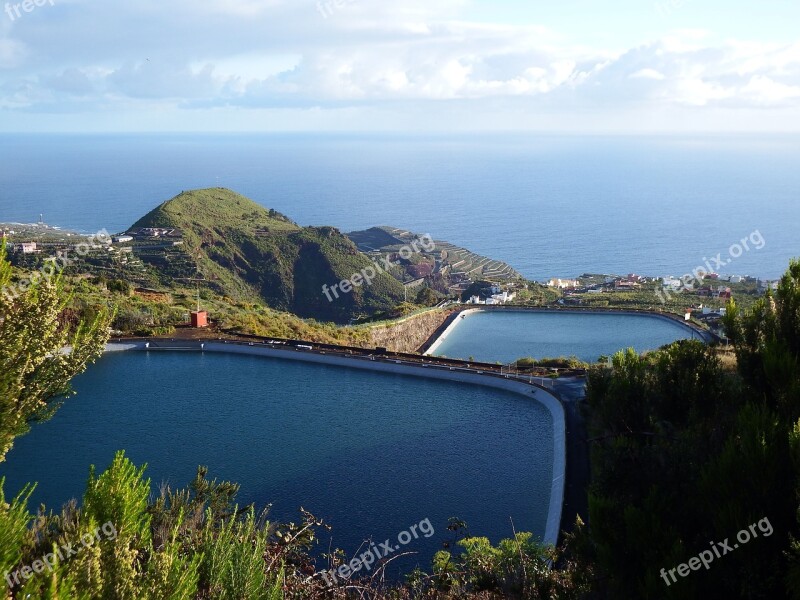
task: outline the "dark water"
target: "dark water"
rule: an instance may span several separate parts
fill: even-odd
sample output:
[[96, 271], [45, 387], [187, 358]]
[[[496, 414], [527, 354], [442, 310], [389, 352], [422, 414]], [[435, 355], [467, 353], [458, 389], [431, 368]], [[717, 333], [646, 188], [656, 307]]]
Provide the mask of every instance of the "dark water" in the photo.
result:
[[575, 355], [582, 360], [594, 362], [602, 355], [609, 355], [631, 346], [639, 352], [655, 349], [680, 339], [693, 337], [691, 332], [679, 324], [663, 319], [638, 315], [518, 312], [482, 312], [470, 314], [454, 329], [433, 354], [455, 358], [470, 358], [479, 361], [508, 363], [523, 357], [543, 358]]
[[90, 463], [105, 469], [116, 451], [121, 448], [137, 464], [148, 463], [147, 473], [155, 486], [164, 481], [181, 488], [192, 480], [199, 464], [208, 465], [212, 477], [241, 483], [240, 503], [273, 504], [273, 519], [298, 521], [300, 505], [333, 525], [333, 543], [353, 554], [365, 538], [396, 540], [399, 533], [428, 518], [436, 533], [428, 539], [421, 536], [403, 549], [420, 554], [395, 566], [406, 570], [419, 562], [424, 569], [446, 536], [447, 519], [456, 516], [466, 521], [474, 534], [487, 535], [495, 541], [512, 535], [510, 517], [517, 529], [544, 535], [552, 479], [553, 427], [549, 413], [532, 399], [485, 388], [263, 358], [208, 354], [149, 354], [137, 352], [107, 355], [74, 382], [79, 395], [68, 400], [52, 420], [19, 439], [0, 472], [7, 477], [5, 492], [14, 494], [26, 481], [40, 482], [33, 499], [54, 508], [83, 492]]
[[334, 225], [345, 231], [385, 224], [433, 235], [511, 264], [529, 278], [574, 277], [585, 272], [682, 276], [720, 252], [725, 258], [731, 246], [758, 229], [767, 244], [736, 259], [722, 273], [777, 277], [785, 271], [790, 258], [800, 256], [797, 229], [800, 218], [800, 139], [796, 137], [719, 136], [695, 137], [462, 136], [450, 138], [277, 135], [28, 136], [0, 135], [0, 221], [36, 222], [41, 212], [48, 223], [88, 231], [122, 231], [154, 207], [183, 190], [215, 186], [229, 187], [287, 215], [303, 225]]

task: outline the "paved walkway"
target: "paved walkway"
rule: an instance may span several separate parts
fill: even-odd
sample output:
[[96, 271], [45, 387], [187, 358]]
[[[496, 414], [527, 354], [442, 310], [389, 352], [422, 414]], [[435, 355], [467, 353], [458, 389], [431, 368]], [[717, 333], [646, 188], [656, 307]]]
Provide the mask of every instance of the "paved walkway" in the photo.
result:
[[590, 466], [588, 440], [585, 421], [582, 411], [585, 406], [585, 378], [562, 378], [555, 381], [554, 390], [560, 395], [564, 408], [566, 428], [566, 441], [567, 453], [564, 504], [562, 512], [561, 531], [572, 532], [577, 514], [588, 524], [588, 487], [590, 480]]

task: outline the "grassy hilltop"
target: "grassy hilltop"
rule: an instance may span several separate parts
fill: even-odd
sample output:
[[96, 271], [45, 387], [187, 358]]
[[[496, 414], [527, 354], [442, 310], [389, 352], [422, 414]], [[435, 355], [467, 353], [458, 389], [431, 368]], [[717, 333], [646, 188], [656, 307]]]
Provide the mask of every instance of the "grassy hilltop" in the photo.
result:
[[370, 286], [364, 286], [331, 302], [321, 293], [323, 285], [333, 285], [372, 264], [350, 240], [333, 227], [301, 227], [282, 214], [265, 208], [245, 197], [227, 189], [214, 188], [184, 192], [165, 202], [135, 223], [130, 231], [151, 227], [180, 229], [184, 245], [172, 256], [161, 256], [156, 265], [166, 284], [200, 274], [217, 292], [236, 300], [262, 300], [272, 307], [302, 316], [342, 323], [356, 316], [389, 310], [403, 299], [403, 287], [397, 280], [386, 274], [379, 275]]

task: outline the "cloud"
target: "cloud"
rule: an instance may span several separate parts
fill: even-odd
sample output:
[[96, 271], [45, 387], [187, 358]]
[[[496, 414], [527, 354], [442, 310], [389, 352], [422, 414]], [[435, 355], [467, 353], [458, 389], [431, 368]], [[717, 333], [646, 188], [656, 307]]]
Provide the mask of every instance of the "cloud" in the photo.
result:
[[26, 53], [25, 46], [17, 40], [11, 39], [0, 39], [0, 69], [10, 69], [22, 63]]
[[69, 68], [46, 79], [45, 83], [49, 88], [55, 92], [62, 92], [69, 95], [78, 96], [87, 96], [93, 93], [95, 89], [88, 75], [79, 69]]
[[631, 74], [629, 77], [632, 79], [647, 79], [659, 81], [663, 81], [667, 77], [657, 70], [648, 68], [644, 68]]
[[789, 103], [792, 101], [800, 99], [800, 86], [796, 85], [789, 85], [774, 81], [768, 77], [761, 75], [755, 75], [750, 80], [747, 85], [742, 88], [741, 92], [743, 97], [752, 98], [752, 102], [761, 105], [769, 106]]
[[0, 46], [0, 106], [12, 111], [119, 111], [236, 109], [364, 110], [368, 108], [407, 109], [410, 114], [468, 103], [476, 115], [487, 118], [504, 103], [569, 118], [570, 111], [660, 110], [671, 107], [696, 110], [800, 108], [800, 43], [781, 44], [747, 40], [717, 40], [705, 30], [674, 30], [630, 48], [578, 44], [558, 31], [528, 24], [497, 24], [464, 20], [467, 0], [320, 0], [209, 0], [199, 3], [191, 0], [121, 2], [117, 1], [63, 0], [4, 25]]
[[207, 65], [195, 71], [187, 65], [180, 62], [162, 62], [147, 60], [138, 64], [126, 64], [110, 73], [104, 79], [108, 89], [113, 93], [137, 99], [172, 99], [176, 100], [214, 97], [221, 94], [229, 78], [215, 77], [213, 65]]

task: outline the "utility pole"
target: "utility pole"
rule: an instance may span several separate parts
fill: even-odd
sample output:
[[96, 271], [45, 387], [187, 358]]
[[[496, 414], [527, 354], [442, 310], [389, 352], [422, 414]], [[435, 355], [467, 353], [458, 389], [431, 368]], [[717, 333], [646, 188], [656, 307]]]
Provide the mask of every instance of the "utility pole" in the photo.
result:
[[209, 280], [201, 277], [195, 278], [176, 278], [176, 281], [185, 281], [189, 283], [196, 283], [196, 293], [197, 311], [199, 312], [201, 309], [201, 305], [200, 286], [201, 282], [205, 282]]

